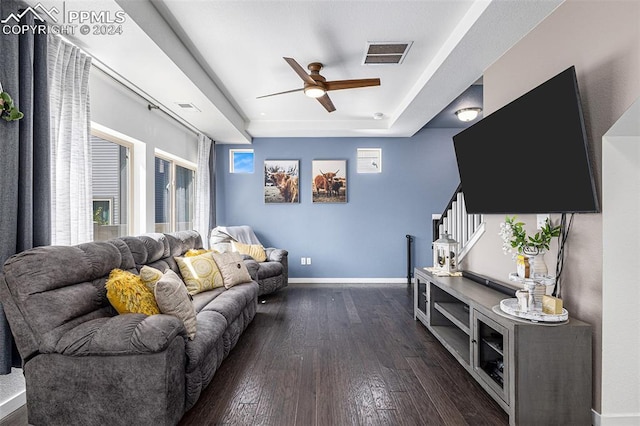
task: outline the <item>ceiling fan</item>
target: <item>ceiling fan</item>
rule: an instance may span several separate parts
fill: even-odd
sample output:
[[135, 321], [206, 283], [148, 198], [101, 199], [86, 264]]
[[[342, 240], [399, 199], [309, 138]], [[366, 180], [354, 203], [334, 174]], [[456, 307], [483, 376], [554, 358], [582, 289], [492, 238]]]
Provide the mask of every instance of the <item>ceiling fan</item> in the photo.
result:
[[327, 81], [319, 72], [324, 66], [318, 62], [309, 63], [308, 68], [311, 72], [309, 75], [293, 58], [284, 57], [285, 60], [293, 69], [304, 82], [303, 88], [270, 94], [258, 97], [257, 99], [294, 92], [303, 91], [309, 97], [316, 98], [325, 109], [329, 112], [335, 111], [336, 109], [331, 100], [327, 94], [328, 91], [375, 86], [380, 86], [380, 78]]

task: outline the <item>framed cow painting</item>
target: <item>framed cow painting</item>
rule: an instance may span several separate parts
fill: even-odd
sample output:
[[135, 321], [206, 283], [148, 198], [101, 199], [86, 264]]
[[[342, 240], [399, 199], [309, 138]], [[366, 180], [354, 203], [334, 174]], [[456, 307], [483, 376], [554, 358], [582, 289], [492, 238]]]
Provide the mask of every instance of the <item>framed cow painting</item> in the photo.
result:
[[313, 160], [312, 165], [312, 201], [315, 203], [347, 203], [347, 160]]
[[299, 203], [299, 160], [266, 160], [264, 163], [264, 200], [266, 204], [281, 203]]

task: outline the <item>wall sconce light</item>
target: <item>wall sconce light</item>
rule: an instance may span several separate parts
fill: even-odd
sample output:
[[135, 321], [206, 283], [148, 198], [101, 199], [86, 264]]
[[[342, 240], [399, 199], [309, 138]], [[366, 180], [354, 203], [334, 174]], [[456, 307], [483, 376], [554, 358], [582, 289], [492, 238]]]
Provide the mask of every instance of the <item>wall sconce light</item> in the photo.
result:
[[455, 113], [459, 120], [464, 122], [468, 122], [474, 120], [482, 110], [482, 108], [465, 108], [463, 109], [457, 110]]

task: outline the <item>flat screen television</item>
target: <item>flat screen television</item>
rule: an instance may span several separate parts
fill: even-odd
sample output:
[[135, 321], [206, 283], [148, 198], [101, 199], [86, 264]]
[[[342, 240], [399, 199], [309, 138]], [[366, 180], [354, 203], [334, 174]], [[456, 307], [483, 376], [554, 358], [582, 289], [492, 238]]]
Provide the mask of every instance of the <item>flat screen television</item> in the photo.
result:
[[599, 210], [575, 70], [572, 66], [466, 129], [453, 137], [455, 151], [467, 212], [486, 214], [595, 212]]

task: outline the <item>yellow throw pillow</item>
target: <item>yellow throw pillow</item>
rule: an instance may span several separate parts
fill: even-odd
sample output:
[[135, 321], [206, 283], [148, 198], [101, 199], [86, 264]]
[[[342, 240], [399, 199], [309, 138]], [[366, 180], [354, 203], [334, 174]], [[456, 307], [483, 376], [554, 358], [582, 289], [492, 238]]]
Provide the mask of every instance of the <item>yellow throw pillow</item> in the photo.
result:
[[258, 244], [245, 244], [237, 242], [232, 240], [231, 243], [232, 247], [232, 251], [251, 256], [254, 259], [258, 262], [263, 262], [267, 259], [265, 250], [263, 246]]
[[158, 281], [164, 275], [160, 270], [145, 265], [141, 268], [140, 273], [140, 277], [143, 283], [149, 290], [153, 293], [155, 285]]
[[222, 275], [224, 281], [224, 285], [227, 289], [232, 287], [235, 285], [251, 281], [251, 277], [245, 264], [240, 254], [235, 252], [227, 252], [229, 253], [214, 254], [213, 256], [218, 267]]
[[192, 257], [211, 252], [211, 250], [203, 249], [189, 249], [184, 255], [184, 257]]
[[205, 291], [211, 290], [218, 287], [222, 287], [224, 284], [221, 274], [213, 258], [213, 253], [209, 252], [197, 256], [189, 257], [174, 257], [177, 262], [184, 282], [187, 288], [188, 292], [192, 295]]
[[127, 271], [115, 269], [111, 271], [105, 286], [107, 293], [107, 297], [109, 301], [119, 314], [134, 313], [142, 313], [148, 315], [160, 314], [160, 312], [152, 292], [144, 284], [139, 276]]

